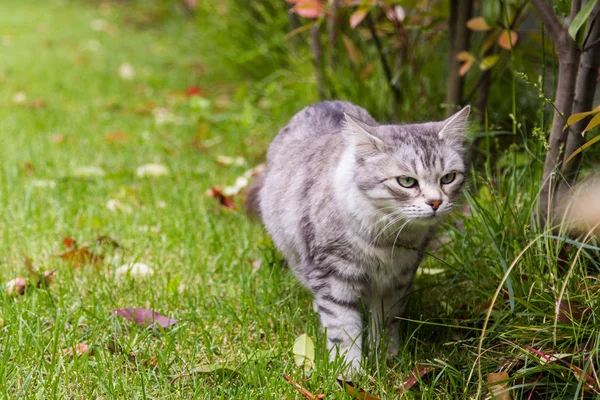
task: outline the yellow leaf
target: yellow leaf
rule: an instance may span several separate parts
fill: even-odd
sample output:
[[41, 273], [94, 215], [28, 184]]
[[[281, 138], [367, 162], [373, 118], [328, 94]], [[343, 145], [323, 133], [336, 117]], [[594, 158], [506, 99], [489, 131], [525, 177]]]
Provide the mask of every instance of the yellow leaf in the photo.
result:
[[456, 57], [457, 60], [462, 62], [466, 62], [470, 61], [473, 62], [475, 58], [473, 55], [466, 51], [462, 51], [458, 53]]
[[588, 116], [591, 115], [600, 113], [600, 109], [596, 109], [591, 111], [581, 113], [577, 113], [573, 114], [567, 119], [567, 123], [565, 125], [563, 129], [563, 132], [568, 127], [578, 122]]
[[504, 372], [500, 372], [498, 373], [489, 373], [487, 376], [487, 381], [488, 385], [490, 385], [489, 389], [492, 394], [493, 398], [497, 400], [513, 400], [510, 392], [508, 389], [508, 382], [509, 377], [508, 373]]
[[566, 159], [564, 163], [565, 165], [573, 158], [582, 151], [597, 142], [600, 141], [600, 136], [596, 136], [596, 137], [592, 139], [577, 149]]
[[491, 29], [491, 28], [487, 23], [483, 17], [479, 16], [478, 17], [474, 17], [468, 20], [466, 23], [467, 28], [473, 31], [487, 31]]
[[588, 131], [589, 131], [599, 125], [600, 125], [600, 113], [597, 113], [588, 124], [585, 129], [584, 129], [582, 134]]
[[482, 71], [485, 71], [490, 69], [498, 62], [500, 58], [500, 54], [495, 54], [483, 58], [479, 66]]

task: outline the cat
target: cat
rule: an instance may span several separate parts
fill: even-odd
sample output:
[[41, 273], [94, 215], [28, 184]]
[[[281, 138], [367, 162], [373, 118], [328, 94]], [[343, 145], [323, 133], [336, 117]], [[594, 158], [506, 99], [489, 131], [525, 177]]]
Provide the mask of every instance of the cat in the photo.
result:
[[[367, 338], [377, 347], [384, 331], [391, 356], [397, 354], [399, 342], [397, 319], [403, 311], [418, 266], [439, 222], [454, 208], [463, 186], [466, 170], [464, 139], [470, 108], [466, 107], [444, 121], [405, 125], [379, 125], [364, 108], [342, 101], [326, 101], [309, 106], [297, 113], [272, 141], [268, 150], [266, 170], [249, 193], [248, 203], [255, 205], [266, 229], [301, 283], [314, 294], [313, 305], [327, 334], [327, 345], [332, 361], [338, 354], [343, 355], [347, 373], [351, 376], [361, 372], [363, 332], [367, 331]], [[360, 307], [369, 313], [368, 329], [364, 327]]]

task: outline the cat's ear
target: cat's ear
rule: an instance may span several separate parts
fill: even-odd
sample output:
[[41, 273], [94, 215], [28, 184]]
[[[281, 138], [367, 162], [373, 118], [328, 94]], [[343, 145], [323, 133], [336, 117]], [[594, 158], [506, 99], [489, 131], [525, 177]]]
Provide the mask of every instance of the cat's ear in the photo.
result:
[[450, 142], [459, 143], [463, 143], [465, 136], [465, 132], [468, 126], [468, 119], [470, 112], [470, 106], [467, 106], [462, 109], [444, 121], [443, 122], [444, 126], [438, 134], [440, 139]]
[[346, 123], [345, 126], [345, 130], [350, 134], [353, 139], [356, 155], [365, 156], [376, 153], [379, 153], [385, 150], [386, 146], [383, 142], [372, 134], [373, 128], [362, 121], [353, 117], [348, 114], [344, 113]]

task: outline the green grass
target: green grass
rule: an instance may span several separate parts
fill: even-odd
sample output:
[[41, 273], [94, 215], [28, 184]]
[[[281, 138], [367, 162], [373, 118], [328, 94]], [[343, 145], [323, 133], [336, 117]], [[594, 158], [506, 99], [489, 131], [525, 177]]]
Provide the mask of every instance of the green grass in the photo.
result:
[[[286, 373], [314, 393], [326, 393], [328, 399], [348, 397], [336, 385], [339, 366], [329, 364], [310, 296], [280, 264], [281, 260], [258, 222], [248, 219], [243, 212], [222, 208], [204, 193], [214, 185], [229, 185], [246, 170], [262, 162], [268, 142], [294, 111], [315, 100], [309, 62], [302, 54], [288, 68], [269, 72], [265, 78], [245, 77], [229, 69], [235, 39], [214, 41], [215, 19], [200, 17], [204, 24], [170, 6], [109, 2], [4, 0], [0, 4], [0, 247], [0, 282], [28, 275], [24, 256], [30, 257], [36, 270], [57, 270], [56, 279], [47, 287], [29, 286], [22, 297], [0, 292], [0, 392], [3, 398], [300, 398], [300, 394], [280, 377]], [[577, 260], [564, 297], [588, 309], [579, 320], [553, 328], [554, 306], [565, 278], [557, 261], [561, 247], [548, 237], [535, 242], [516, 265], [483, 333], [486, 308], [507, 267], [538, 234], [533, 215], [540, 167], [528, 153], [532, 167], [475, 168], [467, 200], [472, 216], [460, 216], [441, 233], [450, 241], [425, 260], [425, 266], [445, 269], [441, 275], [419, 276], [402, 329], [403, 346], [396, 362], [389, 364], [373, 359], [360, 384], [372, 394], [385, 398], [396, 398], [402, 382], [418, 362], [436, 367], [405, 398], [473, 398], [484, 374], [502, 369], [510, 371], [514, 397], [527, 397], [535, 384], [537, 398], [568, 398], [582, 394], [582, 385], [565, 363], [542, 364], [526, 345], [542, 351], [574, 354], [565, 360], [576, 365], [598, 364], [598, 249], [585, 249]], [[147, 307], [181, 321], [167, 330], [147, 330], [110, 314], [111, 309], [128, 307]], [[316, 368], [306, 375], [294, 365], [291, 349], [295, 338], [305, 331], [317, 341]], [[105, 257], [101, 263], [77, 268], [60, 258], [65, 237], [71, 237]], [[123, 263], [145, 262], [156, 272], [150, 277], [116, 279], [114, 270]], [[137, 178], [136, 167], [149, 163], [165, 164], [171, 173], [161, 177]], [[171, 379], [206, 365], [218, 365], [235, 370], [232, 375], [216, 372]], [[94, 352], [70, 359], [62, 350], [79, 343], [92, 345]], [[218, 166], [218, 156], [243, 156], [247, 165]], [[123, 81], [117, 70], [124, 62], [134, 66], [135, 78]], [[118, 249], [94, 243], [97, 235], [108, 235], [122, 245]], [[152, 110], [165, 109], [174, 120], [160, 125]], [[102, 168], [104, 176], [94, 178], [81, 173], [84, 167]], [[203, 90], [203, 99], [184, 95], [192, 84]], [[108, 133], [124, 132], [125, 143], [106, 141]], [[577, 250], [577, 245], [561, 254], [568, 268]], [[111, 211], [106, 206], [112, 198], [129, 210]], [[24, 104], [14, 100], [20, 91], [27, 96]], [[482, 355], [477, 347], [483, 334]]]

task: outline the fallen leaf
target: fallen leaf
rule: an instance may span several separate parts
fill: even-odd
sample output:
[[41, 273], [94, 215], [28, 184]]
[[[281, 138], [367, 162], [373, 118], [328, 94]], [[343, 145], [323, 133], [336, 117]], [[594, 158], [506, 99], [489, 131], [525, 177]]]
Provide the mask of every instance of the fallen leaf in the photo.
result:
[[112, 310], [111, 312], [135, 323], [142, 327], [149, 327], [156, 328], [159, 326], [163, 328], [167, 328], [177, 323], [179, 321], [177, 320], [169, 318], [149, 309], [139, 308], [125, 308]]
[[380, 398], [372, 395], [356, 387], [352, 382], [348, 381], [344, 381], [337, 377], [338, 384], [353, 398], [364, 400], [381, 400]]
[[28, 107], [36, 109], [45, 108], [47, 105], [46, 101], [38, 98], [33, 100], [28, 104]]
[[508, 373], [503, 371], [498, 373], [487, 373], [487, 384], [489, 385], [489, 389], [492, 394], [493, 398], [497, 400], [511, 400], [512, 398], [510, 391], [508, 388], [508, 382], [509, 377]]
[[223, 193], [221, 187], [216, 186], [209, 189], [205, 192], [205, 195], [212, 198], [217, 199], [222, 206], [233, 210], [237, 210], [237, 206], [235, 202], [230, 198]]
[[135, 77], [136, 73], [134, 68], [131, 64], [127, 63], [122, 63], [119, 67], [118, 73], [122, 80], [131, 80]]
[[582, 309], [582, 305], [576, 302], [572, 301], [565, 300], [561, 300], [557, 305], [557, 316], [560, 322], [567, 324], [571, 324], [575, 321], [580, 321], [583, 314]]
[[119, 266], [115, 271], [116, 278], [122, 278], [128, 276], [135, 278], [139, 278], [147, 276], [152, 276], [154, 273], [153, 269], [147, 265], [143, 263], [136, 263], [132, 264], [127, 264]]
[[18, 294], [23, 295], [25, 292], [27, 285], [27, 281], [22, 277], [19, 276], [9, 281], [6, 285], [8, 295], [13, 295]]
[[99, 235], [96, 240], [99, 245], [103, 245], [106, 244], [112, 246], [112, 247], [117, 248], [121, 247], [117, 241], [110, 237], [105, 235]]
[[149, 177], [157, 177], [169, 175], [170, 171], [166, 166], [162, 164], [150, 163], [151, 164], [146, 164], [139, 166], [136, 170], [136, 176], [140, 178]]
[[435, 369], [431, 366], [422, 364], [418, 364], [408, 377], [404, 379], [402, 383], [402, 387], [398, 390], [398, 394], [401, 394], [413, 387], [423, 376]]
[[306, 334], [301, 334], [295, 341], [293, 347], [293, 351], [295, 364], [299, 367], [303, 367], [305, 371], [311, 370], [314, 366], [314, 361], [315, 353], [314, 344], [311, 338]]
[[112, 144], [124, 144], [128, 142], [129, 141], [129, 137], [126, 133], [119, 131], [115, 131], [117, 132], [111, 132], [107, 134], [106, 133], [105, 140], [106, 142]]
[[65, 237], [64, 239], [63, 237], [63, 243], [64, 247], [68, 249], [77, 247], [77, 241], [69, 237]]
[[28, 175], [32, 175], [35, 174], [35, 169], [34, 165], [30, 162], [25, 162], [22, 167], [23, 171]]
[[205, 91], [196, 86], [191, 86], [186, 89], [186, 95], [191, 97], [192, 96], [203, 96], [205, 93]]
[[85, 265], [90, 264], [98, 264], [102, 260], [102, 256], [92, 253], [88, 248], [84, 246], [84, 247], [73, 249], [62, 253], [58, 255], [62, 260], [71, 264], [75, 268], [79, 268]]
[[72, 358], [75, 356], [81, 356], [85, 354], [85, 353], [89, 353], [91, 356], [93, 353], [93, 348], [84, 343], [80, 343], [70, 347], [62, 350], [63, 355], [67, 355]]
[[303, 397], [304, 397], [308, 400], [312, 400], [323, 399], [325, 395], [315, 395], [297, 383], [288, 375], [284, 374], [282, 377], [301, 393]]

